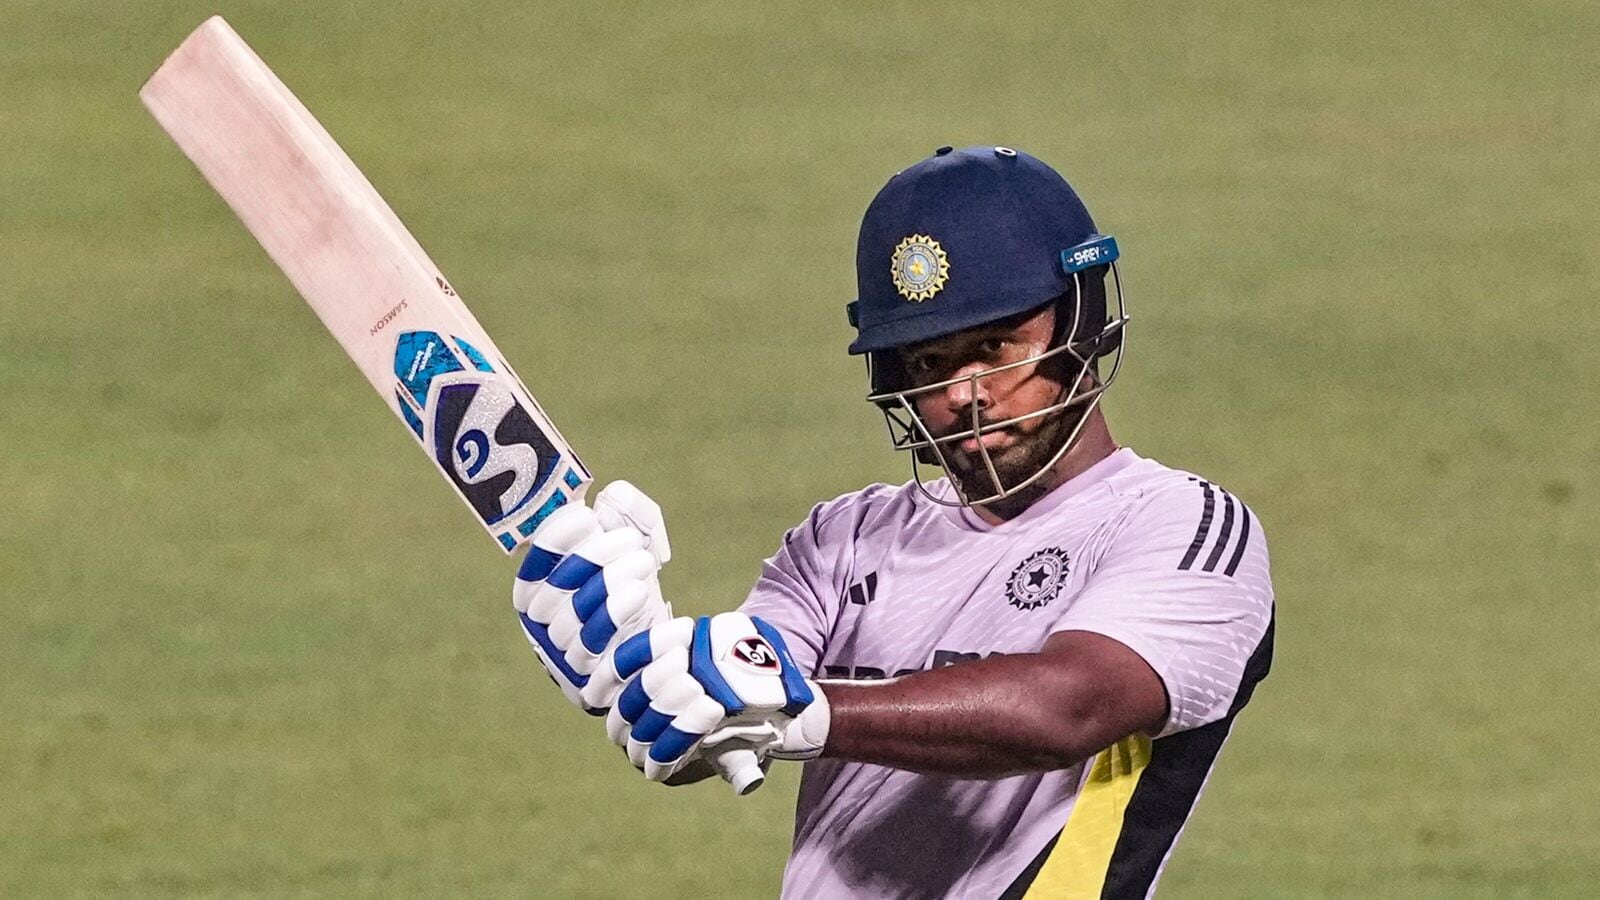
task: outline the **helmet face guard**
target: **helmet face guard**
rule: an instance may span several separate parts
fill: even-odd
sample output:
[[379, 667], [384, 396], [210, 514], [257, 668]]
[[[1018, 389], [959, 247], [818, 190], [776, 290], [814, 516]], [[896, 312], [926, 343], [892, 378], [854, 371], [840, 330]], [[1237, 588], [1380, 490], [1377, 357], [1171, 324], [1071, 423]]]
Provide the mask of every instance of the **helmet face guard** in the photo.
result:
[[[1010, 498], [1039, 480], [1076, 444], [1089, 417], [1120, 370], [1124, 352], [1127, 308], [1117, 265], [1118, 250], [1113, 237], [1096, 235], [1093, 239], [1061, 252], [1062, 267], [1071, 277], [1071, 288], [1056, 301], [1057, 336], [1045, 351], [1017, 361], [939, 382], [900, 389], [882, 389], [903, 379], [877, 368], [894, 364], [895, 351], [868, 354], [869, 377], [876, 390], [867, 398], [884, 413], [894, 449], [910, 451], [913, 481], [926, 497], [938, 504], [955, 507], [979, 506]], [[976, 397], [983, 379], [1024, 367], [1037, 367], [1052, 360], [1063, 369], [1061, 395], [1055, 401], [1039, 409], [1000, 421], [983, 422], [978, 404], [971, 404], [968, 427], [950, 434], [934, 436], [916, 407], [919, 400], [967, 381]], [[981, 437], [1031, 419], [1069, 415], [1076, 408], [1077, 421], [1050, 457], [1015, 483], [1006, 485]], [[969, 439], [975, 440], [982, 467], [976, 472], [959, 475], [946, 454], [947, 447]], [[922, 469], [923, 465], [937, 465], [950, 480], [955, 498], [936, 496], [925, 486]], [[1085, 302], [1099, 286], [1100, 302]], [[1096, 360], [1111, 358], [1102, 375]], [[1092, 283], [1103, 277], [1109, 284]]]

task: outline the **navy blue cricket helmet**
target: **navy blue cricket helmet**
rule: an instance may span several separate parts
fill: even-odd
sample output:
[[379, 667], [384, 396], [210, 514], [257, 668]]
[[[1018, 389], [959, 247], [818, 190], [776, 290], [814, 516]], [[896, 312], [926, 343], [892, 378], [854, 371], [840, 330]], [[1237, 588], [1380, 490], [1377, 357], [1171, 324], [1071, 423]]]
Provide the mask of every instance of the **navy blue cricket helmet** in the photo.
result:
[[[1115, 239], [1101, 233], [1073, 188], [1055, 170], [1031, 155], [1005, 147], [977, 146], [957, 150], [947, 147], [892, 177], [871, 202], [861, 224], [856, 257], [858, 295], [846, 308], [857, 335], [848, 351], [867, 356], [873, 400], [888, 416], [896, 448], [915, 450], [914, 459], [942, 462], [940, 446], [968, 435], [932, 437], [920, 422], [911, 399], [934, 385], [908, 390], [898, 360], [898, 349], [1056, 303], [1057, 336], [1049, 355], [1065, 352], [1081, 362], [1083, 373], [1093, 372], [1095, 360], [1116, 350], [1116, 362], [1107, 374], [1095, 372], [1093, 388], [1071, 385], [1063, 401], [1036, 414], [1047, 415], [1069, 406], [1094, 404], [1120, 367], [1125, 308], [1116, 263], [1119, 253]], [[1107, 275], [1115, 286], [1115, 315], [1108, 317]], [[1023, 485], [995, 485], [997, 498], [1014, 493]], [[963, 496], [962, 503], [976, 504], [986, 500]]]

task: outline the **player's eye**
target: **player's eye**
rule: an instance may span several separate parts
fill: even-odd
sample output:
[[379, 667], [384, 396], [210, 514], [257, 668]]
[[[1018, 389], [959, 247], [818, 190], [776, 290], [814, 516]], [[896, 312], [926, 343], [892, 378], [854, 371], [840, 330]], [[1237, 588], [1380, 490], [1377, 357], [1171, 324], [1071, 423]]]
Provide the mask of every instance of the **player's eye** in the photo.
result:
[[980, 348], [986, 358], [994, 358], [999, 356], [1005, 348], [1007, 342], [1003, 338], [997, 337], [988, 337], [981, 343]]

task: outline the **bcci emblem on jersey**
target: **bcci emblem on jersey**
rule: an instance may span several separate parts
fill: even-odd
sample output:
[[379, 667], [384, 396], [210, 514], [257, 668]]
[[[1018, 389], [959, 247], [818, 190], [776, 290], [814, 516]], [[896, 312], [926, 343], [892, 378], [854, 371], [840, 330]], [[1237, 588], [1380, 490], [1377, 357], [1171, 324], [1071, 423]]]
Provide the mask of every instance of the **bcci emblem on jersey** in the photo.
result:
[[1058, 595], [1068, 579], [1070, 572], [1070, 557], [1065, 551], [1053, 547], [1040, 550], [1027, 558], [1012, 571], [1007, 584], [1007, 597], [1010, 604], [1022, 610], [1038, 609], [1048, 604]]
[[928, 235], [914, 234], [905, 238], [896, 247], [891, 258], [891, 273], [896, 290], [908, 301], [919, 302], [931, 298], [945, 286], [950, 268], [947, 254], [938, 241]]

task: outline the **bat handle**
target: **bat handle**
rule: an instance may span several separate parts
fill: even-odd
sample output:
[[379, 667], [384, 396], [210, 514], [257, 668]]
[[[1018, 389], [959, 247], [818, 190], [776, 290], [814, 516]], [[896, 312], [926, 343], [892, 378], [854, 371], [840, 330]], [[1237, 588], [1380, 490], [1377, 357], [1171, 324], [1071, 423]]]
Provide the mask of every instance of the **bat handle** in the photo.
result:
[[744, 796], [756, 790], [763, 783], [765, 775], [760, 766], [758, 757], [754, 751], [746, 747], [735, 746], [718, 751], [711, 751], [709, 761], [718, 772], [733, 788], [737, 795]]

